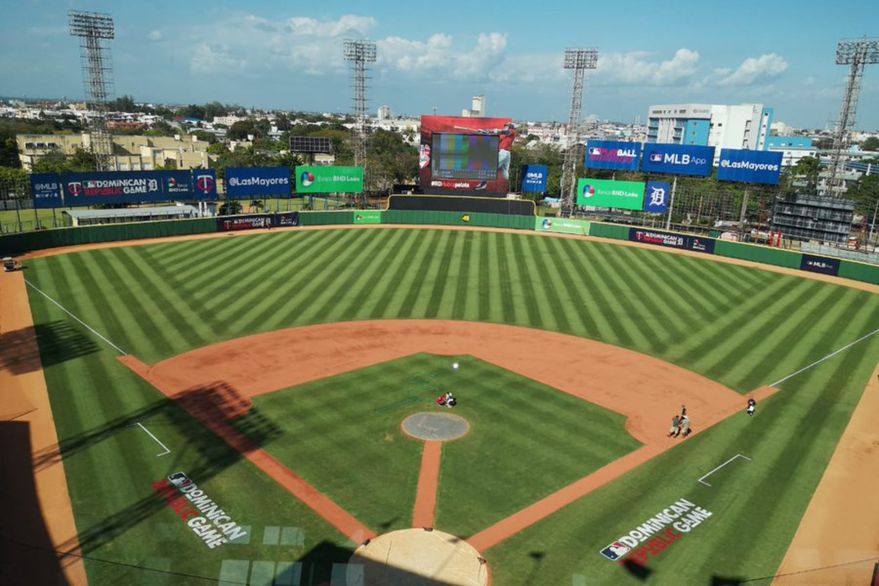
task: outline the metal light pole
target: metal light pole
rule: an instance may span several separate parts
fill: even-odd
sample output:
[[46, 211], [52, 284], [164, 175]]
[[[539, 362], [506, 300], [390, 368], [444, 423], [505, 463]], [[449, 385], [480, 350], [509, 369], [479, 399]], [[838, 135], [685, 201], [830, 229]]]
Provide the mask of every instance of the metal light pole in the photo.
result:
[[368, 40], [344, 40], [344, 59], [352, 63], [353, 93], [353, 111], [355, 118], [355, 130], [354, 134], [355, 144], [354, 152], [355, 160], [355, 166], [362, 166], [364, 171], [364, 182], [363, 203], [365, 208], [368, 203], [366, 172], [366, 139], [367, 67], [367, 63], [372, 63], [376, 61], [377, 55], [376, 43]]
[[113, 84], [111, 55], [108, 41], [115, 38], [114, 21], [109, 14], [69, 10], [69, 31], [72, 36], [80, 37], [82, 71], [86, 97], [96, 114], [89, 122], [89, 130], [90, 148], [96, 159], [98, 170], [103, 171], [114, 170], [112, 141], [105, 122], [107, 100], [111, 92]]
[[845, 40], [838, 43], [836, 54], [836, 64], [851, 65], [839, 117], [835, 129], [829, 176], [822, 185], [822, 195], [837, 196], [844, 186], [844, 173], [850, 139], [850, 131], [854, 128], [858, 99], [865, 65], [879, 63], [879, 39], [864, 38], [859, 40]]
[[577, 175], [576, 171], [578, 160], [580, 156], [582, 97], [583, 93], [585, 70], [597, 68], [598, 51], [593, 48], [565, 49], [563, 68], [574, 71], [568, 127], [568, 143], [563, 165], [563, 169], [560, 186], [561, 208], [561, 216], [570, 216], [573, 211], [576, 199]]

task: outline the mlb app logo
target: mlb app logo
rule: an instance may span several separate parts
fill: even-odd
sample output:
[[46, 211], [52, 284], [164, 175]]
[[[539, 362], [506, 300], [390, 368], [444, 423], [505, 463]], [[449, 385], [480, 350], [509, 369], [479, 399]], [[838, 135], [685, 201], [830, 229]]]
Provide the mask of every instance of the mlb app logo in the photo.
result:
[[651, 153], [649, 157], [650, 162], [657, 163], [662, 163], [663, 159], [663, 157], [661, 153]]
[[631, 549], [630, 547], [620, 542], [615, 542], [600, 551], [601, 555], [611, 561], [617, 561], [626, 555]]
[[595, 188], [593, 185], [589, 184], [584, 184], [583, 191], [583, 195], [588, 198], [594, 196], [595, 194]]

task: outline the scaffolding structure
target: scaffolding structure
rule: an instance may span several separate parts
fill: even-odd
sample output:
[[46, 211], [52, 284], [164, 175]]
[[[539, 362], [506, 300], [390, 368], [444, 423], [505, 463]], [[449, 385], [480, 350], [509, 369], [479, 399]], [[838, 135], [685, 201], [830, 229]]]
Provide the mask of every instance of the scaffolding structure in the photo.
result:
[[831, 159], [828, 176], [822, 184], [821, 194], [827, 196], [839, 196], [845, 191], [844, 174], [851, 134], [856, 120], [856, 111], [865, 65], [879, 63], [879, 39], [863, 39], [858, 40], [845, 40], [838, 43], [836, 54], [836, 65], [850, 65], [849, 74], [838, 120], [835, 127]]
[[[353, 113], [355, 118], [354, 137], [354, 157], [355, 165], [363, 167], [365, 186], [367, 183], [366, 155], [367, 139], [367, 120], [366, 116], [367, 100], [367, 78], [368, 64], [376, 62], [377, 54], [376, 43], [368, 40], [344, 40], [344, 58], [351, 63], [353, 91]], [[368, 200], [366, 190], [363, 191], [364, 205]]]
[[89, 147], [96, 159], [98, 170], [105, 171], [113, 169], [113, 152], [111, 136], [106, 127], [106, 107], [108, 99], [112, 93], [113, 82], [111, 52], [108, 41], [115, 38], [115, 31], [113, 19], [110, 14], [72, 10], [68, 12], [69, 18], [69, 31], [71, 35], [80, 38], [81, 62], [86, 99], [95, 115], [89, 118]]
[[569, 216], [573, 212], [576, 199], [577, 169], [578, 160], [582, 157], [580, 146], [582, 141], [582, 130], [581, 119], [585, 72], [588, 69], [596, 69], [598, 53], [595, 48], [586, 48], [572, 49], [565, 49], [563, 69], [573, 70], [573, 85], [568, 126], [568, 142], [564, 160], [560, 188], [562, 201], [561, 210], [562, 215]]

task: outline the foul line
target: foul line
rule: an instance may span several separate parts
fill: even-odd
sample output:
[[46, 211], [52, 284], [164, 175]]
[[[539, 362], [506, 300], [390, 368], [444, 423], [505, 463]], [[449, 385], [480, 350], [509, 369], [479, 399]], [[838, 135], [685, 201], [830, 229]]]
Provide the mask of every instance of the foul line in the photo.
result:
[[741, 454], [736, 454], [736, 455], [701, 477], [698, 481], [704, 485], [711, 487], [712, 486], [703, 480], [706, 478], [724, 466], [736, 459], [740, 457], [745, 459], [751, 462], [751, 459]]
[[144, 426], [138, 422], [135, 424], [140, 427], [144, 431], [156, 442], [166, 451], [156, 455], [158, 457], [166, 455], [172, 452], [164, 444]]
[[858, 343], [878, 333], [879, 333], [879, 329], [875, 330], [848, 344], [810, 364], [770, 385], [768, 386], [776, 387], [791, 378], [819, 364]]
[[127, 355], [127, 353], [109, 340], [68, 310], [47, 294], [26, 279], [24, 279], [25, 283], [39, 293], [75, 320], [123, 355]]

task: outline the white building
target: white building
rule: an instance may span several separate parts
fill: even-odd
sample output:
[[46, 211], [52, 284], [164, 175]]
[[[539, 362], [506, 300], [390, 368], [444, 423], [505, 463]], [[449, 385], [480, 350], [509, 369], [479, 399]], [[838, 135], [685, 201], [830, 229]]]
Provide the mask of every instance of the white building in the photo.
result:
[[377, 112], [377, 116], [378, 120], [386, 120], [390, 118], [392, 114], [390, 106], [383, 105], [378, 108]]
[[473, 96], [471, 103], [471, 109], [462, 109], [462, 117], [483, 117], [486, 115], [485, 104], [485, 95], [480, 95], [478, 96]]
[[762, 104], [721, 105], [701, 104], [650, 105], [648, 112], [647, 142], [711, 146], [716, 147], [715, 159], [719, 158], [720, 149], [726, 148], [735, 149], [766, 150], [772, 124], [773, 109]]

